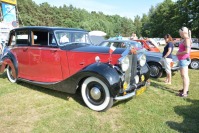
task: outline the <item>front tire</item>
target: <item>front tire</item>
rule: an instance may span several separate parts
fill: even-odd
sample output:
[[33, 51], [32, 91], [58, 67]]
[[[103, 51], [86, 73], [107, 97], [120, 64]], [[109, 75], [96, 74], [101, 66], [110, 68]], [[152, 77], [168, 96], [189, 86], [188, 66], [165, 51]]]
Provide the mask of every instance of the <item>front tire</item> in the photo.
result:
[[13, 70], [12, 69], [8, 64], [7, 68], [6, 72], [7, 70], [7, 76], [8, 80], [12, 83], [16, 83], [17, 82], [17, 78], [14, 78], [13, 74]]
[[157, 63], [148, 63], [148, 64], [150, 68], [150, 76], [153, 78], [160, 78], [162, 76], [163, 72], [163, 70], [161, 66]]
[[82, 85], [81, 90], [82, 97], [86, 105], [91, 109], [97, 111], [105, 111], [112, 107], [113, 103], [113, 99], [110, 95], [110, 93], [107, 85], [101, 80], [95, 77], [90, 77], [85, 80], [84, 81]]
[[199, 69], [199, 60], [195, 59], [191, 60], [191, 61], [190, 65], [189, 65], [191, 69]]

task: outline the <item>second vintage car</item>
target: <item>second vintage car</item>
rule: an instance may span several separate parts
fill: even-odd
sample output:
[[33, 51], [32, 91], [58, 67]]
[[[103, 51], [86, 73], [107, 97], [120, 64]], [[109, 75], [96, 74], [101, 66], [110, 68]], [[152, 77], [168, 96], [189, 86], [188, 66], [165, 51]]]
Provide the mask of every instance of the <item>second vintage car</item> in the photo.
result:
[[[112, 45], [120, 49], [123, 48], [127, 48], [132, 46], [137, 49], [139, 53], [142, 53], [146, 55], [146, 59], [148, 66], [149, 64], [150, 70], [150, 76], [153, 78], [157, 78], [161, 77], [164, 71], [164, 67], [162, 63], [161, 62], [162, 57], [162, 53], [158, 52], [152, 52], [147, 50], [138, 42], [130, 40], [106, 40], [102, 42], [97, 46], [110, 47]], [[172, 55], [172, 58], [173, 60], [171, 64], [172, 66], [171, 68], [172, 72], [179, 70], [179, 62], [176, 56], [174, 55]]]
[[149, 69], [144, 66], [146, 62], [144, 55], [138, 55], [134, 49], [115, 49], [104, 47], [99, 47], [91, 45], [90, 39], [87, 31], [79, 29], [48, 27], [22, 27], [10, 31], [9, 40], [4, 48], [0, 62], [0, 71], [2, 72], [6, 71], [8, 79], [13, 83], [20, 81], [28, 82], [37, 85], [48, 88], [73, 94], [80, 90], [83, 99], [86, 105], [91, 109], [97, 111], [104, 111], [108, 109], [113, 105], [113, 101], [128, 99], [145, 91], [146, 89], [149, 77]]

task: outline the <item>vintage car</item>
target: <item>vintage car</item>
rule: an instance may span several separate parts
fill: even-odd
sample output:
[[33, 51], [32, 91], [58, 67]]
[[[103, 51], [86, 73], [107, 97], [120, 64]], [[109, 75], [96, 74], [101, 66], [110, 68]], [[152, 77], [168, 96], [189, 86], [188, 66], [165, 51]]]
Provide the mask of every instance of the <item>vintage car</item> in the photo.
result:
[[91, 109], [97, 111], [104, 111], [111, 107], [114, 101], [128, 99], [141, 93], [146, 90], [150, 74], [149, 69], [145, 68], [146, 61], [143, 54], [137, 54], [135, 49], [116, 49], [116, 50], [104, 47], [95, 46], [91, 45], [89, 36], [87, 31], [80, 29], [49, 27], [29, 27], [17, 28], [10, 31], [9, 40], [4, 49], [0, 63], [0, 72], [6, 71], [8, 79], [13, 83], [20, 81], [28, 82], [33, 84], [52, 89], [74, 94], [79, 89], [81, 92], [82, 97], [86, 105]]
[[[164, 71], [164, 67], [161, 61], [162, 57], [162, 53], [158, 52], [152, 52], [147, 50], [139, 43], [135, 41], [129, 40], [106, 40], [102, 42], [97, 46], [109, 47], [113, 45], [114, 46], [118, 48], [127, 48], [132, 46], [138, 50], [138, 52], [143, 53], [146, 55], [146, 59], [148, 66], [149, 64], [150, 70], [150, 76], [153, 78], [157, 78], [161, 77]], [[172, 55], [173, 60], [171, 64], [172, 66], [171, 71], [172, 69], [172, 72], [179, 70], [179, 62], [176, 56], [174, 55]]]
[[190, 56], [191, 62], [189, 66], [190, 68], [195, 69], [199, 69], [199, 50], [194, 50], [193, 52], [193, 50], [190, 52]]
[[153, 43], [151, 42], [153, 41], [147, 40], [133, 40], [139, 42], [140, 42], [143, 47], [149, 51], [154, 52], [160, 52], [159, 48]]

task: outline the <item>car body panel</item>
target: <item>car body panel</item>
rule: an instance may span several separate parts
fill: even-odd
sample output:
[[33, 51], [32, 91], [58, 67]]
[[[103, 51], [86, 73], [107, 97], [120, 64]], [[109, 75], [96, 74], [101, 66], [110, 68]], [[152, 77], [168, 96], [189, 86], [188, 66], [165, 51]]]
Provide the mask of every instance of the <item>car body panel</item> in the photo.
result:
[[193, 49], [190, 53], [190, 58], [193, 59], [199, 59], [199, 50], [195, 50], [194, 52]]
[[152, 43], [148, 40], [134, 40], [141, 43], [143, 47], [149, 51], [154, 52], [160, 52], [159, 48], [157, 47]]

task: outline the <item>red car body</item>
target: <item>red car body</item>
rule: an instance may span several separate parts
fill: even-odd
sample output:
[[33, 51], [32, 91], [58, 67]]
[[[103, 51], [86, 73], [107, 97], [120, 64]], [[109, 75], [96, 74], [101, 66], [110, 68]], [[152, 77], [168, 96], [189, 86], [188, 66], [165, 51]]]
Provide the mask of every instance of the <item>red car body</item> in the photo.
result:
[[109, 52], [109, 48], [94, 46], [90, 44], [88, 33], [87, 31], [80, 29], [59, 28], [51, 27], [25, 27], [14, 29], [10, 31], [9, 40], [3, 51], [0, 62], [0, 72], [2, 72], [6, 69], [8, 78], [13, 84], [19, 80], [52, 89], [69, 93], [74, 93], [79, 89], [80, 89], [84, 101], [89, 108], [98, 111], [105, 111], [113, 105], [113, 100], [122, 100], [127, 99], [141, 92], [146, 89], [147, 81], [149, 77], [149, 72], [148, 68], [139, 66], [138, 62], [137, 55], [129, 49], [116, 49], [111, 55]]
[[153, 43], [148, 40], [133, 40], [139, 42], [140, 42], [144, 48], [148, 50], [148, 51], [155, 52], [160, 52], [159, 48], [154, 45]]

